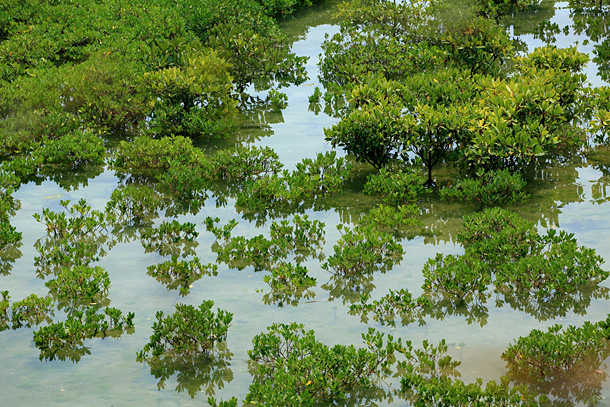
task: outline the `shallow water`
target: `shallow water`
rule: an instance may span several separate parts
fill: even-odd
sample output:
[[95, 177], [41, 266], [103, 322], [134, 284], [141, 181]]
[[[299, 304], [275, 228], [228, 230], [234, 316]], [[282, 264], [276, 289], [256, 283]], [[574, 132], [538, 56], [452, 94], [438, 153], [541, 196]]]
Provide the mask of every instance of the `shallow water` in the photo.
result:
[[[329, 281], [330, 274], [321, 269], [318, 261], [308, 261], [306, 265], [317, 282], [315, 302], [281, 308], [263, 303], [261, 290], [268, 291], [261, 274], [250, 269], [233, 270], [221, 264], [217, 277], [204, 277], [195, 283], [188, 297], [181, 297], [146, 274], [146, 267], [166, 260], [158, 254], [146, 252], [138, 240], [116, 246], [98, 264], [109, 272], [112, 283], [110, 291], [111, 306], [135, 313], [136, 333], [119, 338], [95, 339], [85, 342], [92, 352], [77, 363], [66, 361], [41, 362], [32, 340], [32, 329], [8, 330], [0, 333], [0, 406], [42, 405], [47, 406], [185, 406], [206, 404], [206, 386], [192, 399], [187, 392], [176, 391], [176, 376], [168, 379], [161, 391], [147, 365], [136, 362], [136, 353], [147, 342], [157, 310], [171, 312], [178, 302], [198, 305], [203, 300], [214, 300], [216, 306], [234, 313], [234, 321], [228, 333], [228, 348], [233, 354], [226, 377], [213, 391], [217, 398], [244, 397], [252, 379], [247, 370], [247, 354], [252, 338], [274, 322], [302, 322], [325, 343], [361, 344], [360, 334], [368, 329], [357, 317], [348, 315], [348, 307], [341, 298], [331, 298], [321, 286]], [[514, 210], [545, 228], [552, 227], [574, 233], [580, 244], [593, 248], [610, 263], [610, 207], [608, 191], [610, 179], [601, 169], [610, 165], [610, 154], [601, 152], [585, 160], [554, 166], [541, 171], [530, 185], [531, 200]], [[485, 380], [499, 379], [506, 371], [500, 355], [515, 338], [556, 323], [573, 324], [604, 319], [608, 312], [608, 300], [592, 300], [584, 316], [572, 313], [540, 322], [532, 316], [505, 305], [497, 308], [493, 295], [485, 305], [488, 311], [487, 324], [468, 323], [463, 316], [449, 316], [442, 320], [428, 318], [425, 326], [411, 325], [394, 329], [381, 327], [371, 320], [367, 325], [417, 343], [425, 339], [435, 342], [447, 339], [450, 354], [462, 363], [459, 370], [466, 382], [480, 376]], [[273, 147], [289, 170], [302, 159], [332, 149], [324, 140], [323, 128], [332, 125], [335, 119], [308, 111], [308, 98], [319, 83], [317, 76], [317, 59], [324, 34], [337, 32], [330, 19], [335, 3], [302, 13], [282, 24], [288, 34], [298, 39], [293, 48], [297, 54], [311, 56], [307, 66], [310, 78], [305, 84], [284, 89], [290, 104], [281, 114], [268, 115], [266, 125], [244, 127], [236, 140], [253, 140], [254, 145]], [[36, 241], [44, 236], [44, 228], [31, 217], [45, 208], [59, 211], [59, 200], [85, 198], [94, 209], [103, 209], [119, 181], [112, 171], [104, 170], [98, 176], [94, 171], [85, 185], [75, 190], [64, 189], [52, 181], [22, 186], [13, 196], [21, 201], [22, 207], [11, 221], [23, 235], [22, 256], [13, 262], [10, 274], [0, 277], [0, 288], [9, 290], [13, 301], [33, 293], [43, 296], [48, 293], [43, 280], [36, 278], [34, 263]], [[390, 289], [407, 288], [417, 296], [423, 281], [421, 270], [427, 259], [436, 253], [457, 254], [464, 252], [454, 241], [463, 216], [477, 209], [469, 206], [436, 202], [429, 205], [425, 222], [437, 232], [436, 237], [421, 237], [403, 241], [405, 252], [402, 262], [386, 273], [375, 275], [372, 298], [378, 298]], [[214, 199], [209, 199], [198, 214], [181, 216], [178, 220], [195, 222], [200, 233], [196, 252], [202, 263], [215, 262], [216, 256], [210, 249], [215, 237], [201, 224], [207, 216], [220, 217], [222, 225], [233, 218], [240, 222], [233, 235], [252, 236], [266, 232], [236, 213], [231, 199], [225, 207], [216, 207]], [[326, 223], [325, 253], [332, 254], [332, 246], [340, 236], [334, 225], [356, 218], [377, 201], [360, 193], [346, 193], [332, 200], [332, 210], [306, 212], [310, 217]], [[541, 15], [527, 12], [512, 29], [516, 35], [528, 31], [528, 24]], [[544, 12], [554, 14], [553, 20], [568, 21], [570, 13], [559, 3], [554, 10], [547, 5]], [[610, 382], [599, 383], [601, 405], [610, 405], [604, 397], [610, 397]], [[558, 39], [558, 46], [569, 46], [576, 38], [563, 36]], [[590, 66], [587, 72], [592, 83], [602, 84], [595, 76], [595, 66]], [[527, 34], [520, 37], [532, 47], [540, 44]]]

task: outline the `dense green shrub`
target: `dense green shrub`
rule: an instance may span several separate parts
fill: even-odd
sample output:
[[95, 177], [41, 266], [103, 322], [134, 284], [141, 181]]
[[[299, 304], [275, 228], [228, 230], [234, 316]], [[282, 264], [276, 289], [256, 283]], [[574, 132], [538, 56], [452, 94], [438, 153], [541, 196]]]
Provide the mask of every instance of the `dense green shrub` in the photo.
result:
[[520, 259], [515, 262], [502, 265], [498, 271], [496, 279], [497, 290], [504, 292], [523, 292], [543, 298], [556, 298], [568, 293], [572, 293], [596, 285], [609, 277], [610, 273], [599, 266], [605, 261], [593, 249], [579, 246], [573, 234], [563, 232], [557, 233], [551, 228], [545, 236], [541, 236], [539, 249], [533, 254]]
[[535, 251], [537, 246], [537, 233], [532, 222], [526, 220], [514, 213], [500, 208], [490, 208], [464, 217], [464, 230], [458, 234], [458, 241], [463, 244], [470, 253], [479, 257], [491, 265], [495, 265], [522, 258]]
[[283, 264], [271, 269], [271, 274], [263, 276], [263, 281], [269, 285], [272, 290], [263, 297], [263, 302], [277, 304], [280, 308], [285, 304], [296, 306], [301, 298], [312, 298], [315, 294], [308, 289], [316, 285], [316, 279], [308, 275], [308, 269], [298, 264], [294, 265], [290, 263]]
[[[89, 132], [84, 132], [80, 134], [66, 134], [57, 139], [47, 140], [44, 142], [42, 147], [34, 151], [33, 156], [40, 159], [47, 166], [55, 166], [72, 169], [80, 167], [87, 164], [98, 165], [103, 162], [105, 151], [104, 143], [101, 138]], [[46, 166], [43, 170], [47, 170]]]
[[283, 166], [279, 160], [279, 156], [269, 147], [260, 148], [256, 147], [239, 147], [234, 149], [222, 150], [213, 156], [209, 158], [206, 164], [206, 176], [213, 180], [240, 180], [251, 179], [260, 176], [279, 173]]
[[371, 227], [358, 227], [351, 229], [338, 224], [337, 228], [343, 233], [337, 244], [333, 246], [334, 252], [321, 267], [343, 277], [349, 277], [372, 273], [376, 271], [385, 271], [401, 260], [404, 253], [402, 246], [393, 236], [379, 231]]
[[125, 141], [121, 142], [113, 154], [113, 159], [109, 162], [115, 167], [132, 172], [137, 172], [149, 170], [168, 170], [170, 167], [178, 165], [186, 167], [199, 166], [204, 158], [204, 156], [200, 149], [194, 147], [192, 141], [188, 138], [179, 136], [173, 137], [164, 137], [157, 139], [142, 136], [136, 138], [129, 142]]
[[508, 204], [515, 204], [524, 202], [528, 196], [523, 190], [526, 184], [519, 172], [511, 174], [508, 170], [499, 170], [497, 171], [480, 171], [476, 173], [476, 178], [463, 179], [458, 181], [454, 186], [439, 189], [439, 195], [444, 199], [452, 199], [460, 201], [472, 201], [492, 206]]
[[176, 66], [153, 72], [144, 75], [145, 83], [151, 90], [156, 100], [148, 130], [155, 136], [177, 135], [195, 138], [215, 138], [224, 137], [231, 131], [231, 122], [226, 118], [235, 113], [236, 102], [231, 96], [232, 83], [228, 64], [213, 51], [186, 58]]
[[217, 265], [214, 264], [202, 265], [197, 257], [190, 261], [178, 260], [177, 256], [172, 256], [171, 260], [156, 265], [148, 266], [147, 273], [168, 287], [168, 289], [179, 289], [180, 295], [184, 296], [188, 294], [193, 283], [205, 275], [217, 275]]
[[360, 304], [354, 304], [350, 305], [350, 314], [361, 314], [361, 318], [362, 322], [368, 322], [368, 315], [373, 313], [373, 319], [382, 325], [387, 325], [395, 327], [397, 317], [399, 317], [404, 327], [417, 320], [421, 326], [425, 323], [423, 319], [425, 311], [432, 305], [427, 297], [423, 296], [415, 298], [408, 290], [402, 289], [395, 291], [390, 289], [388, 294], [385, 295], [378, 300], [367, 302], [371, 298], [368, 294], [362, 296]]
[[502, 355], [512, 373], [541, 377], [545, 377], [568, 372], [574, 374], [581, 373], [597, 366], [610, 355], [610, 347], [608, 343], [609, 332], [603, 322], [594, 324], [586, 321], [581, 327], [570, 326], [564, 328], [560, 325], [554, 325], [545, 332], [536, 329], [531, 331], [529, 335], [521, 337], [508, 347]]
[[437, 254], [435, 258], [427, 261], [423, 269], [424, 283], [422, 287], [425, 291], [432, 291], [444, 293], [454, 296], [461, 300], [480, 297], [487, 289], [492, 279], [492, 271], [488, 265], [477, 258], [467, 254], [459, 256]]
[[228, 329], [233, 317], [232, 313], [220, 309], [216, 314], [212, 310], [214, 301], [203, 301], [198, 307], [182, 304], [177, 304], [175, 313], [165, 316], [161, 310], [156, 313], [157, 322], [153, 323], [153, 333], [150, 337], [150, 340], [138, 354], [138, 361], [149, 360], [153, 358], [163, 358], [165, 354], [171, 354], [179, 356], [190, 356], [204, 354], [208, 356], [213, 355], [217, 344], [226, 340]]
[[49, 289], [51, 294], [61, 302], [88, 304], [99, 301], [107, 296], [110, 285], [110, 279], [107, 271], [98, 266], [92, 267], [79, 265], [72, 267], [64, 267], [56, 274], [56, 278], [49, 280], [45, 284]]
[[40, 360], [62, 360], [69, 359], [77, 363], [83, 355], [91, 353], [84, 343], [85, 339], [110, 336], [118, 337], [125, 331], [129, 332], [129, 329], [133, 328], [133, 320], [136, 315], [130, 312], [124, 317], [121, 311], [115, 308], [104, 308], [103, 314], [98, 313], [99, 309], [92, 305], [84, 311], [75, 310], [70, 314], [65, 322], [53, 323], [34, 332], [34, 344], [41, 350]]
[[387, 202], [394, 205], [400, 205], [418, 200], [423, 194], [425, 190], [424, 186], [425, 180], [422, 176], [410, 171], [400, 169], [392, 171], [383, 167], [378, 174], [370, 175], [364, 187], [364, 194], [379, 195]]
[[313, 406], [346, 398], [355, 387], [374, 388], [376, 376], [382, 378], [388, 374], [390, 366], [396, 362], [396, 354], [407, 352], [400, 339], [395, 341], [391, 336], [387, 337], [370, 329], [368, 333], [361, 335], [368, 348], [357, 348], [353, 346], [336, 345], [332, 347], [322, 344], [316, 339], [314, 331], [306, 331], [301, 324], [274, 324], [267, 328], [268, 332], [257, 335], [253, 338], [253, 349], [247, 352], [253, 362], [251, 368], [254, 374], [254, 380], [245, 399], [245, 403], [264, 403], [271, 406]]
[[421, 211], [418, 206], [414, 204], [410, 205], [402, 205], [397, 207], [387, 206], [380, 204], [372, 209], [360, 219], [359, 224], [364, 227], [373, 227], [378, 230], [392, 233], [399, 238], [411, 233], [414, 234], [416, 227], [420, 227], [424, 224], [416, 217]]
[[315, 159], [307, 158], [298, 163], [295, 171], [284, 170], [279, 174], [246, 181], [243, 191], [238, 194], [236, 204], [237, 206], [255, 210], [262, 210], [277, 207], [297, 207], [308, 201], [315, 201], [324, 196], [339, 192], [342, 188], [345, 181], [350, 172], [351, 167], [344, 158], [336, 158], [336, 151], [325, 153], [319, 153]]

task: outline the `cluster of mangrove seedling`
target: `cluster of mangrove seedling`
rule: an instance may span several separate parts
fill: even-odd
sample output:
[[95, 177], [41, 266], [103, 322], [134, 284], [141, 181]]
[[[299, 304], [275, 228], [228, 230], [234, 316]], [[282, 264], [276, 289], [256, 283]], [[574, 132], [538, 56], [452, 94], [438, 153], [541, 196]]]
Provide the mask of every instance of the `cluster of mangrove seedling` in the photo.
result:
[[[253, 337], [253, 348], [248, 351], [253, 381], [242, 405], [261, 404], [273, 406], [312, 406], [340, 401], [368, 405], [387, 397], [381, 387], [383, 382], [396, 374], [400, 379], [400, 390], [393, 390], [393, 394], [415, 406], [473, 406], [477, 405], [500, 406], [538, 406], [543, 399], [530, 395], [525, 387], [513, 387], [504, 378], [500, 383], [490, 382], [483, 386], [481, 379], [469, 385], [452, 377], [460, 375], [456, 368], [461, 364], [447, 355], [447, 345], [443, 340], [436, 346], [424, 341], [421, 348], [415, 348], [411, 342], [380, 333], [371, 328], [361, 336], [366, 347], [362, 348], [340, 345], [329, 346], [317, 341], [314, 331], [305, 331], [303, 324], [272, 324], [265, 332]], [[234, 397], [227, 401], [208, 400], [211, 406], [222, 407], [237, 407], [238, 399]]]
[[[119, 309], [108, 307], [108, 293], [111, 282], [107, 271], [100, 267], [91, 264], [107, 253], [106, 250], [116, 243], [107, 236], [107, 230], [114, 221], [114, 216], [106, 212], [93, 210], [86, 201], [82, 200], [70, 206], [70, 201], [61, 201], [60, 204], [66, 211], [57, 213], [45, 208], [41, 214], [35, 214], [34, 218], [45, 226], [46, 236], [35, 243], [35, 247], [40, 255], [35, 258], [37, 276], [48, 281], [44, 282], [49, 291], [48, 295], [41, 297], [33, 294], [22, 300], [10, 304], [8, 291], [3, 292], [2, 328], [9, 328], [9, 320], [13, 329], [38, 326], [44, 323], [48, 324], [34, 332], [34, 342], [41, 352], [39, 358], [51, 360], [56, 359], [77, 361], [84, 355], [90, 353], [83, 341], [94, 337], [119, 336], [125, 331], [129, 332], [133, 327], [134, 313], [128, 313], [125, 317]], [[52, 322], [57, 309], [66, 313], [66, 320], [61, 322]]]
[[[436, 316], [438, 309], [452, 300], [465, 306], [469, 303], [482, 304], [489, 298], [488, 287], [493, 283], [497, 294], [503, 296], [508, 303], [519, 297], [522, 301], [550, 303], [564, 302], [568, 307], [557, 307], [555, 312], [566, 312], [571, 304], [576, 312], [580, 307], [575, 300], [584, 291], [600, 292], [607, 297], [607, 289], [598, 286], [610, 273], [600, 267], [604, 260], [594, 250], [578, 245], [574, 236], [563, 231], [549, 230], [543, 235], [539, 234], [532, 223], [511, 212], [498, 208], [492, 208], [464, 217], [464, 230], [458, 236], [458, 241], [465, 247], [465, 253], [459, 256], [438, 254], [427, 261], [423, 269], [424, 283], [422, 287], [424, 292], [421, 297], [415, 298], [406, 290], [392, 291], [381, 299], [370, 302], [368, 293], [362, 295], [361, 303], [352, 305], [350, 313], [362, 313], [365, 320], [370, 312], [379, 323], [394, 325], [396, 317], [400, 317], [405, 324], [416, 320], [422, 322], [425, 315]], [[481, 311], [482, 307], [474, 307], [469, 314], [473, 316], [475, 311]], [[479, 322], [484, 322], [485, 313], [478, 317]], [[543, 314], [543, 319], [549, 318]]]
[[[288, 220], [274, 221], [269, 228], [269, 239], [261, 234], [248, 239], [242, 236], [231, 237], [231, 231], [238, 223], [234, 220], [221, 227], [215, 225], [220, 219], [206, 218], [205, 222], [207, 230], [212, 232], [218, 240], [212, 248], [217, 254], [217, 261], [225, 263], [230, 267], [241, 269], [250, 266], [256, 271], [268, 271], [272, 274], [264, 276], [263, 281], [269, 284], [271, 291], [264, 296], [263, 301], [267, 303], [275, 303], [279, 306], [286, 304], [296, 306], [301, 298], [310, 298], [314, 294], [308, 289], [316, 285], [316, 279], [311, 277], [307, 273], [307, 268], [301, 265], [309, 257], [316, 258], [321, 261], [324, 255], [321, 251], [325, 236], [324, 223], [317, 220], [310, 220], [307, 215], [295, 215], [292, 221], [292, 226]], [[291, 257], [296, 264], [285, 261]]]
[[[206, 386], [206, 393], [213, 394], [216, 387], [221, 387], [224, 380], [231, 380], [232, 376], [229, 367], [232, 355], [225, 346], [227, 331], [233, 318], [233, 314], [224, 310], [212, 311], [214, 301], [204, 301], [197, 307], [178, 303], [173, 314], [165, 316], [162, 311], [157, 312], [156, 317], [157, 321], [152, 326], [153, 332], [148, 343], [137, 353], [137, 360], [148, 364], [153, 375], [159, 379], [158, 385], [159, 389], [164, 388], [166, 380], [177, 371], [179, 372], [177, 391], [187, 390], [192, 397], [201, 390], [201, 386]], [[192, 383], [198, 383], [197, 387], [193, 388]]]

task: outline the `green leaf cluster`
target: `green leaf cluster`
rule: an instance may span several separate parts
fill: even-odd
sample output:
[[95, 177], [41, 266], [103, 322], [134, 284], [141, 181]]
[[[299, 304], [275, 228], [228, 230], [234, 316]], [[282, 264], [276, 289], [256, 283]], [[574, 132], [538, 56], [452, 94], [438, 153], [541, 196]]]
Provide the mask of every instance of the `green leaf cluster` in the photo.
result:
[[493, 206], [522, 203], [527, 199], [528, 195], [523, 189], [527, 183], [522, 177], [520, 173], [512, 173], [507, 169], [502, 170], [490, 171], [487, 172], [480, 171], [472, 178], [461, 179], [453, 186], [439, 189], [439, 194], [442, 199], [453, 200], [464, 202], [472, 201], [480, 203], [484, 205]]
[[189, 293], [193, 283], [205, 275], [217, 275], [217, 265], [214, 264], [202, 265], [197, 257], [189, 261], [182, 260], [178, 260], [177, 256], [172, 256], [171, 260], [156, 265], [148, 266], [148, 274], [167, 286], [170, 289], [179, 289], [180, 295], [185, 296]]
[[91, 353], [84, 344], [84, 340], [96, 337], [119, 336], [126, 330], [133, 328], [134, 313], [123, 316], [122, 312], [115, 308], [105, 308], [103, 314], [98, 313], [99, 309], [92, 306], [83, 311], [76, 310], [69, 315], [66, 321], [48, 325], [34, 332], [34, 343], [41, 351], [40, 360], [62, 360], [69, 359], [78, 362], [83, 355]]
[[186, 357], [203, 354], [207, 356], [212, 356], [216, 349], [217, 344], [225, 341], [228, 329], [233, 318], [233, 314], [224, 310], [212, 311], [214, 301], [203, 301], [197, 308], [192, 305], [177, 304], [174, 314], [164, 316], [163, 311], [158, 311], [156, 315], [157, 320], [153, 325], [153, 333], [150, 337], [150, 340], [137, 355], [139, 361], [149, 361], [156, 358], [163, 358], [167, 355], [186, 356]]

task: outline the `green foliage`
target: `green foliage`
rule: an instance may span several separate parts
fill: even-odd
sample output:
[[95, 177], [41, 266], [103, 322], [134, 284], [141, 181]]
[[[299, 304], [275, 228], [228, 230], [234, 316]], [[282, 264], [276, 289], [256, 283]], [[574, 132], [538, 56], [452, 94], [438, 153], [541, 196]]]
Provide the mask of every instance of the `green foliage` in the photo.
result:
[[400, 107], [386, 102], [373, 105], [368, 105], [360, 109], [355, 110], [329, 129], [325, 129], [326, 141], [330, 142], [333, 147], [342, 147], [346, 152], [354, 155], [357, 161], [370, 163], [377, 169], [381, 168], [396, 159], [402, 151], [408, 134], [408, 122], [402, 114]]
[[113, 215], [102, 211], [92, 210], [90, 204], [89, 206], [83, 198], [75, 204], [69, 207], [70, 201], [66, 200], [60, 201], [60, 205], [68, 211], [59, 213], [51, 211], [47, 208], [43, 209], [42, 215], [37, 213], [32, 216], [38, 221], [46, 225], [46, 232], [48, 237], [56, 239], [86, 237], [97, 234], [106, 229], [116, 219]]
[[180, 136], [170, 137], [163, 137], [158, 140], [143, 136], [135, 139], [129, 142], [125, 141], [121, 141], [114, 154], [110, 164], [115, 167], [137, 173], [142, 171], [153, 170], [161, 170], [166, 171], [173, 166], [188, 167], [199, 166], [204, 158], [204, 156], [200, 149], [193, 146], [192, 141], [188, 138]]
[[[142, 244], [146, 251], [155, 251], [162, 255], [173, 255], [178, 254], [184, 251], [184, 255], [190, 254], [197, 243], [195, 239], [199, 234], [195, 229], [195, 224], [190, 222], [181, 223], [176, 220], [169, 222], [163, 221], [158, 228], [152, 228], [145, 230], [141, 233]], [[183, 244], [184, 250], [180, 249]]]
[[523, 388], [511, 387], [509, 380], [502, 380], [499, 384], [492, 380], [483, 387], [481, 378], [474, 383], [466, 383], [460, 380], [452, 380], [446, 377], [435, 377], [427, 378], [423, 376], [410, 374], [404, 377], [401, 382], [403, 390], [407, 393], [406, 398], [411, 401], [413, 406], [422, 407], [432, 405], [442, 407], [473, 407], [477, 406], [504, 407], [512, 406], [529, 407], [535, 407], [541, 405]]
[[16, 228], [10, 225], [10, 216], [14, 216], [20, 207], [20, 202], [14, 199], [12, 195], [14, 188], [20, 183], [19, 178], [9, 172], [0, 170], [0, 253], [10, 248], [21, 246], [22, 233], [16, 231]]
[[187, 58], [180, 62], [180, 66], [175, 66], [154, 72], [150, 72], [144, 75], [145, 85], [149, 87], [153, 96], [157, 101], [153, 110], [152, 118], [148, 128], [151, 134], [163, 136], [170, 135], [187, 136], [193, 138], [214, 138], [225, 137], [230, 133], [231, 123], [225, 118], [235, 113], [236, 101], [231, 97], [232, 83], [229, 71], [230, 67], [216, 52], [210, 51]]
[[415, 218], [420, 214], [420, 210], [418, 206], [414, 204], [410, 205], [404, 205], [396, 207], [390, 206], [385, 206], [381, 204], [372, 209], [360, 219], [359, 225], [365, 227], [373, 227], [378, 230], [392, 233], [398, 237], [403, 237], [414, 232], [414, 229], [423, 225], [421, 221]]
[[60, 302], [79, 303], [87, 304], [96, 302], [106, 297], [110, 286], [110, 279], [107, 271], [98, 266], [93, 267], [77, 265], [73, 267], [64, 267], [56, 274], [56, 278], [49, 280], [45, 284], [49, 289], [52, 295], [57, 298]]
[[531, 331], [529, 335], [520, 338], [507, 347], [502, 357], [507, 363], [511, 373], [539, 377], [546, 377], [568, 372], [572, 374], [578, 374], [595, 368], [610, 355], [610, 348], [607, 341], [608, 337], [607, 327], [602, 323], [593, 324], [586, 321], [581, 327], [569, 326], [563, 329], [561, 325], [554, 325], [545, 332], [536, 329]]
[[171, 260], [156, 265], [148, 266], [147, 273], [162, 283], [167, 285], [168, 289], [179, 289], [182, 296], [188, 295], [193, 283], [205, 275], [217, 275], [217, 265], [214, 264], [202, 265], [197, 257], [190, 261], [178, 260], [177, 256], [172, 256]]
[[239, 180], [252, 179], [256, 177], [279, 173], [283, 165], [279, 160], [279, 156], [274, 151], [268, 147], [238, 147], [238, 148], [220, 151], [215, 155], [208, 159], [206, 166], [207, 172], [206, 176], [210, 179], [215, 180]]
[[87, 165], [99, 165], [103, 163], [105, 151], [104, 143], [102, 139], [90, 132], [68, 134], [64, 135], [57, 139], [46, 140], [41, 147], [33, 152], [33, 157], [40, 160], [46, 167], [42, 171], [47, 171], [52, 167], [75, 169]]
[[314, 201], [323, 196], [339, 192], [342, 187], [352, 167], [346, 163], [345, 158], [336, 158], [335, 151], [326, 153], [319, 153], [315, 159], [307, 158], [298, 163], [295, 171], [291, 172], [285, 170], [279, 175], [274, 175], [246, 181], [244, 189], [237, 197], [236, 206], [255, 210], [259, 210], [273, 207], [300, 206], [303, 202]]
[[555, 230], [550, 229], [545, 236], [541, 236], [539, 246], [536, 252], [513, 263], [504, 265], [497, 274], [496, 284], [500, 292], [524, 292], [543, 298], [551, 298], [578, 291], [595, 285], [608, 278], [610, 272], [603, 270], [600, 266], [604, 261], [593, 249], [578, 246], [573, 234], [568, 234], [562, 231], [558, 235]]
[[0, 291], [0, 293], [2, 296], [2, 300], [0, 300], [0, 332], [8, 328], [8, 311], [10, 307], [10, 300], [9, 302], [10, 296], [8, 290]]
[[308, 275], [307, 269], [299, 264], [295, 265], [287, 263], [271, 269], [271, 275], [267, 275], [263, 277], [263, 281], [271, 286], [271, 291], [263, 296], [263, 301], [267, 304], [277, 304], [280, 308], [286, 304], [297, 306], [301, 298], [309, 299], [315, 295], [308, 289], [316, 285], [316, 279]]
[[500, 208], [488, 208], [480, 212], [464, 217], [464, 230], [458, 234], [458, 241], [463, 244], [470, 253], [479, 257], [492, 266], [522, 258], [534, 251], [537, 245], [536, 240], [537, 233], [532, 222], [526, 220], [514, 213]]
[[421, 349], [414, 349], [402, 375], [401, 385], [404, 396], [413, 406], [430, 406], [449, 407], [458, 406], [462, 407], [487, 406], [501, 407], [514, 406], [538, 406], [537, 401], [523, 388], [511, 387], [507, 379], [503, 379], [499, 384], [493, 381], [488, 382], [484, 388], [482, 384], [482, 379], [478, 379], [473, 383], [467, 384], [457, 379], [452, 379], [451, 376], [460, 376], [456, 369], [461, 364], [447, 355], [447, 346], [444, 340], [434, 347], [425, 340]]
[[114, 214], [117, 222], [132, 225], [138, 225], [144, 222], [149, 222], [158, 216], [158, 211], [163, 205], [161, 201], [161, 197], [152, 189], [146, 186], [132, 185], [125, 185], [127, 186], [117, 188], [113, 191], [105, 208], [105, 212]]
[[324, 243], [324, 223], [317, 220], [312, 221], [306, 216], [295, 215], [293, 219], [294, 226], [290, 225], [288, 221], [272, 222], [270, 229], [270, 238], [259, 235], [248, 239], [242, 236], [233, 237], [229, 239], [230, 231], [235, 225], [231, 223], [227, 224], [222, 232], [217, 227], [215, 233], [218, 237], [222, 234], [226, 240], [212, 249], [218, 253], [218, 260], [237, 268], [242, 269], [247, 266], [253, 266], [256, 272], [263, 269], [272, 270], [273, 265], [292, 254], [299, 262], [310, 256], [314, 256]]
[[322, 264], [322, 268], [344, 277], [352, 277], [364, 274], [369, 274], [375, 271], [385, 271], [401, 260], [404, 253], [402, 246], [393, 236], [379, 231], [371, 227], [357, 227], [353, 229], [343, 227], [343, 225], [338, 225], [337, 228], [344, 231], [337, 244], [333, 246], [334, 254], [330, 256], [326, 262]]
[[398, 169], [394, 171], [384, 168], [382, 168], [379, 173], [369, 176], [364, 187], [364, 193], [372, 195], [374, 194], [381, 195], [386, 202], [395, 205], [400, 205], [417, 200], [423, 195], [425, 190], [424, 186], [425, 180], [419, 175], [407, 170]]
[[290, 14], [297, 9], [309, 6], [312, 6], [312, 0], [255, 0], [263, 6], [266, 14], [272, 16], [286, 15]]
[[223, 2], [182, 0], [176, 2], [163, 0], [144, 5], [139, 0], [129, 0], [120, 4], [83, 0], [67, 3], [10, 3], [0, 11], [2, 23], [0, 29], [0, 86], [4, 89], [0, 101], [0, 134], [11, 135], [2, 139], [2, 152], [12, 154], [45, 137], [56, 139], [65, 134], [94, 130], [102, 132], [181, 134], [197, 137], [224, 137], [232, 127], [238, 96], [252, 83], [261, 91], [304, 81], [304, 59], [289, 51], [291, 42], [280, 30], [275, 20], [267, 15], [287, 13], [310, 4], [300, 1], [284, 2], [267, 1], [262, 5], [253, 0], [232, 0]]
[[221, 220], [217, 217], [213, 219], [208, 216], [204, 221], [206, 226], [206, 230], [212, 232], [216, 238], [218, 240], [222, 239], [227, 240], [231, 237], [231, 232], [235, 227], [239, 223], [233, 219], [229, 221], [226, 225], [222, 226], [222, 228], [213, 226]]
[[267, 328], [268, 332], [257, 335], [253, 338], [253, 349], [248, 351], [252, 363], [251, 368], [255, 376], [244, 403], [264, 403], [268, 405], [301, 406], [314, 406], [324, 402], [345, 399], [355, 386], [373, 389], [375, 377], [384, 378], [389, 372], [389, 368], [396, 362], [396, 354], [406, 353], [406, 349], [401, 340], [395, 341], [391, 335], [387, 337], [371, 329], [362, 337], [368, 348], [356, 348], [352, 346], [337, 345], [330, 347], [321, 343], [316, 339], [313, 331], [305, 331], [302, 324], [274, 324]]
[[83, 311], [77, 310], [70, 314], [65, 322], [56, 323], [43, 327], [34, 333], [34, 344], [41, 350], [40, 360], [62, 360], [69, 359], [77, 363], [83, 355], [91, 353], [84, 343], [85, 339], [110, 336], [118, 337], [126, 330], [133, 328], [133, 319], [136, 315], [130, 312], [126, 317], [117, 308], [104, 308], [104, 314], [98, 313], [99, 309], [92, 306]]
[[473, 201], [492, 206], [521, 203], [527, 199], [528, 195], [522, 190], [526, 184], [520, 173], [510, 173], [507, 169], [495, 171], [478, 171], [475, 178], [463, 179], [457, 182], [455, 186], [439, 189], [439, 195], [444, 199], [452, 199], [460, 201]]
[[30, 295], [22, 300], [14, 302], [11, 307], [12, 313], [11, 320], [13, 325], [13, 329], [19, 328], [23, 326], [30, 327], [41, 324], [43, 322], [50, 323], [53, 312], [53, 299], [49, 296], [43, 297], [39, 297], [35, 294]]
[[61, 239], [52, 239], [44, 241], [39, 240], [35, 245], [39, 255], [34, 258], [39, 277], [45, 276], [51, 273], [56, 274], [64, 268], [70, 268], [76, 266], [83, 266], [98, 260], [100, 256], [104, 256], [106, 252], [103, 244], [105, 240], [95, 238], [91, 239], [76, 241], [69, 237]]
[[491, 282], [492, 274], [489, 266], [478, 259], [467, 254], [459, 256], [437, 254], [435, 259], [428, 259], [423, 269], [424, 283], [422, 287], [425, 291], [434, 291], [448, 294], [456, 297], [460, 300], [464, 300], [481, 297]]
[[138, 354], [138, 361], [148, 361], [154, 358], [163, 358], [167, 355], [186, 356], [204, 355], [210, 356], [215, 352], [217, 344], [226, 340], [227, 331], [234, 314], [219, 309], [216, 314], [211, 310], [214, 305], [214, 301], [203, 301], [198, 307], [177, 303], [175, 312], [165, 317], [163, 311], [158, 311], [156, 315], [157, 321], [153, 325], [153, 333], [150, 337], [150, 340]]
[[362, 322], [367, 323], [369, 314], [373, 314], [373, 320], [383, 325], [395, 327], [397, 317], [400, 317], [403, 327], [417, 320], [421, 326], [425, 324], [423, 317], [426, 310], [432, 305], [427, 297], [423, 296], [415, 298], [408, 290], [402, 289], [395, 291], [390, 289], [388, 294], [385, 295], [378, 300], [367, 302], [371, 297], [367, 294], [362, 296], [359, 304], [351, 304], [349, 314], [361, 314], [361, 318]]

